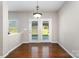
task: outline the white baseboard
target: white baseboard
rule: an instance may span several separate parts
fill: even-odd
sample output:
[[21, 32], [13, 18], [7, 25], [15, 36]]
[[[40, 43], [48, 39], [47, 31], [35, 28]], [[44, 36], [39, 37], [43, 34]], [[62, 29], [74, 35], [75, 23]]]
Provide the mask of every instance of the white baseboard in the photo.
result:
[[47, 42], [34, 42], [30, 41], [32, 42], [21, 42], [24, 43], [57, 43], [57, 41]]
[[22, 44], [24, 43], [21, 43], [19, 44], [10, 50], [4, 55], [2, 57], [4, 58], [5, 57], [11, 52]]
[[76, 58], [73, 54], [68, 51], [62, 44], [58, 42], [59, 45], [70, 55], [74, 58]]
[[21, 42], [24, 43], [31, 43], [29, 42]]
[[59, 43], [57, 41], [53, 41], [50, 43]]

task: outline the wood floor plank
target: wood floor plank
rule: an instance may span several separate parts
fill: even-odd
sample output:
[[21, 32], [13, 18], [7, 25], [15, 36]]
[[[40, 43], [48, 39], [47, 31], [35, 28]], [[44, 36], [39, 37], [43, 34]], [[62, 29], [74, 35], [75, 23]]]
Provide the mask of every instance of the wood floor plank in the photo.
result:
[[30, 43], [26, 44], [27, 43], [23, 44], [14, 50], [7, 56], [4, 58], [72, 58], [67, 52], [56, 43]]

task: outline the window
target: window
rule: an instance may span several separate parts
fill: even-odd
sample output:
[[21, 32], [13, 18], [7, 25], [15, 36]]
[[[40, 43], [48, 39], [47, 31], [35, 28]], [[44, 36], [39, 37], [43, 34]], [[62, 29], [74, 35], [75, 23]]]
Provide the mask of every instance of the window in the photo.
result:
[[15, 20], [9, 20], [9, 33], [16, 33], [17, 31], [17, 21]]

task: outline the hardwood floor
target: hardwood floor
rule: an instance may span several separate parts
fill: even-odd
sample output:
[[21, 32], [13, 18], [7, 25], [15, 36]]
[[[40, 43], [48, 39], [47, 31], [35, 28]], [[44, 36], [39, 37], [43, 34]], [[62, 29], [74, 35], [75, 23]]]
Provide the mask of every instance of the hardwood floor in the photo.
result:
[[23, 44], [10, 53], [7, 57], [6, 55], [6, 58], [72, 58], [68, 53], [61, 48], [58, 44], [54, 43], [53, 44], [51, 43], [30, 43], [28, 44]]

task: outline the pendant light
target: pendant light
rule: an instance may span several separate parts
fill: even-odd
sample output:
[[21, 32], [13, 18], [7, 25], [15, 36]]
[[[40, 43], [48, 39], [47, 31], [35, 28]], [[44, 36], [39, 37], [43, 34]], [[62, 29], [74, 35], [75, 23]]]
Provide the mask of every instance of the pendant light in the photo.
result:
[[42, 15], [43, 14], [38, 12], [39, 10], [38, 2], [37, 0], [36, 12], [34, 13], [33, 14], [34, 17], [36, 18], [40, 18]]

